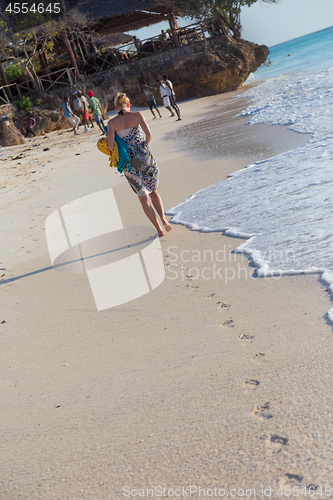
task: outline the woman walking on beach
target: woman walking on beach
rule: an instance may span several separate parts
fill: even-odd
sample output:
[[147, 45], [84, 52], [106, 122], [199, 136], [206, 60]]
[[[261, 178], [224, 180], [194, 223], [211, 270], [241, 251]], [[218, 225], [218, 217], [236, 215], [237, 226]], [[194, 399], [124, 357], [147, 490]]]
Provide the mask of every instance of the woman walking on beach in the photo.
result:
[[[118, 115], [109, 120], [107, 127], [108, 131], [108, 146], [111, 152], [114, 147], [116, 133], [127, 145], [127, 150], [131, 167], [127, 164], [123, 172], [131, 187], [138, 196], [145, 214], [155, 227], [159, 237], [164, 235], [163, 229], [160, 224], [153, 208], [154, 207], [159, 216], [164, 228], [168, 233], [173, 228], [165, 218], [162, 200], [156, 189], [157, 188], [159, 171], [148, 145], [152, 137], [149, 127], [142, 113], [140, 112], [132, 112], [129, 100], [125, 93], [118, 93], [114, 102]], [[153, 207], [149, 204], [151, 199]]]

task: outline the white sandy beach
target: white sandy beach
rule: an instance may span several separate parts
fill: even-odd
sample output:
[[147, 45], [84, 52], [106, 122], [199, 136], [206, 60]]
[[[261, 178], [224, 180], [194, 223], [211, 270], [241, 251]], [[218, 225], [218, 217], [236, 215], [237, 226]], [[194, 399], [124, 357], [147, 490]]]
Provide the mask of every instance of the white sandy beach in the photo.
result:
[[[166, 280], [152, 292], [133, 301], [104, 311], [97, 311], [86, 275], [60, 272], [51, 267], [44, 231], [45, 218], [62, 205], [91, 193], [113, 188], [124, 225], [150, 226], [126, 180], [108, 166], [107, 158], [95, 148], [100, 133], [96, 126], [93, 132], [75, 137], [69, 132], [56, 132], [14, 148], [0, 150], [1, 236], [1, 305], [0, 322], [1, 418], [0, 499], [117, 500], [124, 498], [154, 498], [162, 490], [161, 498], [195, 498], [233, 496], [237, 498], [263, 497], [262, 489], [271, 488], [271, 498], [278, 498], [314, 485], [317, 492], [332, 484], [332, 387], [331, 362], [333, 354], [332, 325], [326, 320], [331, 300], [317, 274], [254, 279], [255, 270], [243, 256], [231, 253], [242, 241], [215, 233], [199, 233], [178, 225], [161, 240], [166, 267]], [[162, 108], [163, 119], [153, 120], [149, 110], [144, 111], [153, 135], [151, 147], [160, 170], [160, 192], [166, 210], [183, 201], [199, 189], [225, 179], [228, 174], [252, 162], [273, 155], [305, 139], [286, 130], [244, 127], [245, 119], [231, 119], [245, 104], [233, 101], [234, 92], [180, 103], [183, 121], [176, 124]], [[208, 116], [218, 105], [221, 109], [221, 129], [229, 138], [228, 156], [223, 159], [198, 159], [176, 141], [164, 140], [168, 133]], [[242, 147], [232, 148], [234, 133], [244, 136]], [[202, 257], [199, 262], [187, 262], [194, 252]], [[226, 257], [221, 263], [216, 254], [222, 248]]]

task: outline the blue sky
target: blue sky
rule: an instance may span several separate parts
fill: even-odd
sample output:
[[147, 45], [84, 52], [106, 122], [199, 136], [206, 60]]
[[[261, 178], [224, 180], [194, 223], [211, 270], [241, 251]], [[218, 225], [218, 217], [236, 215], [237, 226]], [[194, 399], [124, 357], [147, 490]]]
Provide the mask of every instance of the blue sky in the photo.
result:
[[247, 40], [257, 43], [272, 46], [300, 36], [326, 28], [333, 25], [333, 0], [281, 0], [276, 4], [265, 4], [258, 2], [250, 7], [243, 8], [241, 16], [241, 21], [243, 26], [242, 37]]
[[[265, 4], [258, 2], [250, 7], [244, 7], [241, 16], [241, 20], [243, 28], [242, 35], [244, 39], [269, 46], [272, 46], [283, 42], [333, 25], [333, 0], [279, 0], [278, 4]], [[146, 38], [159, 34], [161, 30], [170, 27], [166, 21], [131, 33], [142, 39]], [[179, 19], [180, 26], [184, 26], [191, 23], [191, 20]]]

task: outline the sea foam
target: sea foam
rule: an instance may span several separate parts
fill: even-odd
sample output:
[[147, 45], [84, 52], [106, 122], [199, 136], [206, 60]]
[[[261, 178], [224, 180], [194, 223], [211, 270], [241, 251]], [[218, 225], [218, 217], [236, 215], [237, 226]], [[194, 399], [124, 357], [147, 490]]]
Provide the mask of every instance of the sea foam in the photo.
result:
[[[183, 224], [194, 230], [209, 231], [222, 231], [228, 235], [249, 238], [235, 250], [249, 255], [258, 267], [257, 273], [261, 276], [281, 274], [319, 272], [333, 291], [333, 112], [333, 91], [331, 85], [333, 74], [333, 68], [317, 72], [280, 77], [267, 81], [241, 95], [250, 98], [254, 103], [240, 114], [249, 117], [248, 124], [286, 125], [294, 131], [312, 134], [312, 139], [305, 145], [295, 150], [249, 165], [244, 169], [234, 173], [226, 180], [195, 193], [191, 198], [169, 210], [173, 222]], [[328, 315], [333, 321], [333, 308]]]

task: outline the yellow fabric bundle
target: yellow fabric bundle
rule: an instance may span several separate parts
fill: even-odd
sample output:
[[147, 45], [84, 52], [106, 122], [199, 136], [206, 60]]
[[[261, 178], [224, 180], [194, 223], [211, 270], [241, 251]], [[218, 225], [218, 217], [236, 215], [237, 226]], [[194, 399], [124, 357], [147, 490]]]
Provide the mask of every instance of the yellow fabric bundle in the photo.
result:
[[118, 146], [115, 140], [114, 147], [114, 148], [112, 152], [110, 150], [108, 146], [108, 141], [107, 137], [103, 137], [98, 140], [97, 145], [98, 149], [103, 153], [109, 156], [110, 166], [110, 167], [114, 167], [117, 168], [117, 165], [119, 161], [119, 157]]

